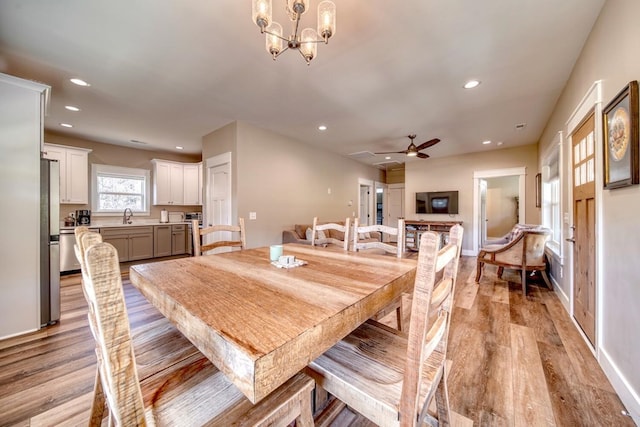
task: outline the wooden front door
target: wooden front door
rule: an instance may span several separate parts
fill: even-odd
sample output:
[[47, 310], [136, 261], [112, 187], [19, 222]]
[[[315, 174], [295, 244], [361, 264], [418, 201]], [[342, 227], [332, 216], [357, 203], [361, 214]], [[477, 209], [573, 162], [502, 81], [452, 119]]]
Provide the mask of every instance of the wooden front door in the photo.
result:
[[596, 235], [595, 230], [596, 211], [595, 194], [595, 150], [594, 115], [592, 115], [578, 128], [572, 136], [573, 209], [574, 228], [573, 255], [573, 284], [574, 288], [573, 301], [573, 312], [575, 318], [593, 345], [595, 344], [596, 306], [595, 308], [596, 286], [595, 275], [596, 271], [595, 260]]

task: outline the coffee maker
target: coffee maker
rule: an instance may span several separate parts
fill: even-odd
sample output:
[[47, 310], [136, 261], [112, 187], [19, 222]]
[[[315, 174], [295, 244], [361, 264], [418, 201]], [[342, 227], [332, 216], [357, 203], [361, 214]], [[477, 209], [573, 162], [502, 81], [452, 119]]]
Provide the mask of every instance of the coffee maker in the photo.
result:
[[91, 221], [91, 211], [89, 210], [76, 210], [75, 213], [76, 221], [76, 225], [90, 225]]

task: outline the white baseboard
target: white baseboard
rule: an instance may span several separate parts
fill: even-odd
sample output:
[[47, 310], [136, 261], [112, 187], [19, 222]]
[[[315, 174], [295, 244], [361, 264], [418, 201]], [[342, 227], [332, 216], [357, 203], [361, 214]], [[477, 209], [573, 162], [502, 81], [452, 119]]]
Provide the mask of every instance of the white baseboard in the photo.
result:
[[554, 290], [568, 314], [571, 316], [571, 306], [569, 297], [564, 291], [558, 284], [556, 280], [551, 276], [549, 277], [553, 285]]
[[477, 256], [477, 252], [474, 251], [469, 249], [463, 249], [461, 252], [462, 255], [465, 256]]
[[636, 425], [640, 425], [640, 397], [629, 384], [605, 349], [600, 348], [599, 355], [599, 363], [625, 407], [627, 411], [631, 416]]

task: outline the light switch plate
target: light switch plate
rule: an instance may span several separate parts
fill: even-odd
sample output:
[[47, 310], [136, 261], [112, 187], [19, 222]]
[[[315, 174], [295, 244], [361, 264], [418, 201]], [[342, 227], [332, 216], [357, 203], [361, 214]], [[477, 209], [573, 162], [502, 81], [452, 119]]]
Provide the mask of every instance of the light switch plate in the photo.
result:
[[256, 220], [257, 217], [256, 212], [250, 212], [249, 215], [249, 219], [252, 220]]

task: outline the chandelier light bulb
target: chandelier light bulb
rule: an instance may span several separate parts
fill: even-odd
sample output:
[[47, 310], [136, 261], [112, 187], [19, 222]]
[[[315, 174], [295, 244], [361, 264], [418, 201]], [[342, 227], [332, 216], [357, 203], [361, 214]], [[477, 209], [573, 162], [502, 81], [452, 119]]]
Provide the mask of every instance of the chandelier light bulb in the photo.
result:
[[323, 38], [326, 44], [328, 43], [328, 39], [335, 34], [336, 24], [336, 9], [335, 5], [332, 1], [326, 0], [319, 3], [318, 8], [318, 32], [319, 36]]
[[252, 19], [255, 24], [260, 28], [262, 33], [269, 26], [272, 20], [272, 0], [253, 0], [252, 7]]
[[283, 43], [282, 37], [283, 31], [282, 27], [278, 22], [274, 22], [267, 28], [266, 43], [266, 50], [273, 58], [275, 60], [278, 54], [282, 51]]
[[310, 28], [305, 28], [301, 34], [301, 41], [300, 50], [306, 61], [308, 65], [312, 59], [316, 57], [317, 51], [317, 45], [316, 41], [317, 39], [317, 35], [316, 31]]

